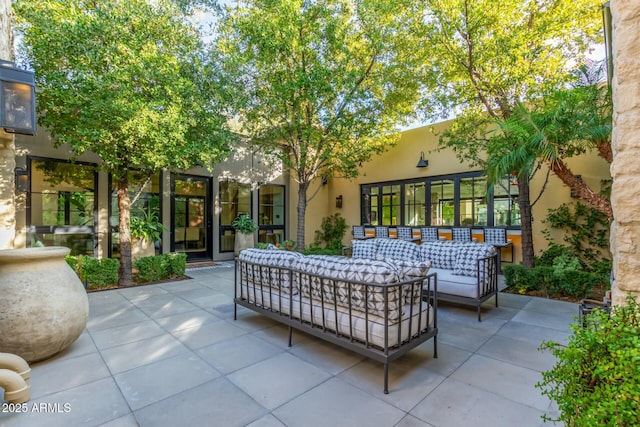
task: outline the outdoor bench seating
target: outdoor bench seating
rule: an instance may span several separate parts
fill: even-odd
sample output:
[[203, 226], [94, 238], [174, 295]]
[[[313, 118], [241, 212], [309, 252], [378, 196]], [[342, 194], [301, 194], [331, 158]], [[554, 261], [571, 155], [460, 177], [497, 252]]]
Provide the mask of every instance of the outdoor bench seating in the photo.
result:
[[[498, 255], [495, 247], [490, 244], [441, 240], [425, 242], [419, 245], [407, 241], [384, 239], [372, 239], [365, 241], [352, 241], [351, 256], [355, 258], [388, 260], [393, 262], [397, 260], [430, 262], [431, 266], [430, 273], [437, 273], [438, 299], [447, 301], [475, 305], [478, 313], [478, 321], [481, 321], [481, 303], [495, 296], [495, 305], [498, 306], [498, 288], [497, 284], [498, 260]], [[430, 290], [425, 290], [425, 296], [429, 294]]]
[[[283, 250], [245, 249], [236, 258], [234, 312], [234, 320], [237, 316], [237, 304], [289, 326], [289, 347], [293, 328], [300, 330], [380, 362], [384, 363], [384, 392], [388, 393], [388, 363], [433, 337], [434, 357], [437, 357], [437, 288], [434, 275], [428, 274], [429, 264], [425, 262], [402, 262], [395, 265], [385, 261], [353, 259], [339, 256], [304, 255]], [[430, 304], [422, 300], [424, 287], [433, 297]]]

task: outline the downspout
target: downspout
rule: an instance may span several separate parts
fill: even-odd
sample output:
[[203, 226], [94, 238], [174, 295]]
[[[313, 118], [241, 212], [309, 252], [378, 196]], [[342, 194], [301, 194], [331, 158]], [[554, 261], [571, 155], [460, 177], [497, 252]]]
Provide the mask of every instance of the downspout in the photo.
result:
[[30, 397], [30, 386], [25, 381], [21, 375], [9, 369], [0, 369], [0, 387], [4, 389], [4, 400], [10, 403], [15, 403], [17, 404], [27, 402]]

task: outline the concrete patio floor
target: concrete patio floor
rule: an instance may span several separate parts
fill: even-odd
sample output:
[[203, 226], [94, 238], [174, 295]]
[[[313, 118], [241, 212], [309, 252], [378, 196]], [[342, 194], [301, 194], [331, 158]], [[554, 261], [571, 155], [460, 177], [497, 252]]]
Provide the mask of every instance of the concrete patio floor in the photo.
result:
[[233, 320], [233, 263], [227, 262], [211, 267], [186, 271], [194, 279], [89, 294], [90, 314], [87, 329], [71, 347], [51, 359], [32, 365], [32, 399], [26, 404], [26, 413], [0, 411], [0, 426], [249, 426], [521, 426], [541, 426], [543, 413], [556, 414], [555, 406], [533, 386], [541, 379], [541, 372], [553, 367], [553, 356], [536, 350], [542, 340], [566, 341], [578, 311], [577, 304], [500, 293], [500, 308], [494, 308], [492, 300], [486, 303], [482, 323], [477, 322], [474, 308], [442, 304], [438, 313], [438, 359], [434, 359], [430, 340], [390, 365], [390, 394], [382, 394], [382, 365], [294, 330], [293, 347], [287, 348], [287, 328], [239, 306], [238, 321]]

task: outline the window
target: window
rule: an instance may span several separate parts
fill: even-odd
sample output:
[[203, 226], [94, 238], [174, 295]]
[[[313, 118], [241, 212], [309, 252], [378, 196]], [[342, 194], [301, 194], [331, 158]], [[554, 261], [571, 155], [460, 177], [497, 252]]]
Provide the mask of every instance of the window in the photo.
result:
[[[149, 215], [155, 215], [162, 224], [160, 205], [160, 174], [147, 175], [137, 171], [128, 171], [129, 195], [131, 203], [130, 210], [131, 217], [136, 216], [146, 217]], [[109, 223], [111, 231], [110, 253], [109, 257], [118, 258], [120, 249], [118, 228], [119, 222], [119, 210], [117, 196], [117, 183], [111, 178], [111, 195]], [[160, 242], [156, 246], [156, 252], [159, 252]]]
[[425, 204], [426, 199], [425, 196], [425, 185], [424, 181], [419, 183], [408, 183], [404, 185], [405, 190], [404, 215], [404, 220], [403, 224], [409, 226], [421, 226], [426, 225]]
[[258, 242], [273, 243], [282, 242], [285, 238], [285, 186], [279, 185], [270, 185], [268, 184], [259, 186], [259, 192], [258, 197], [259, 201], [258, 214], [258, 221], [259, 231]]
[[93, 255], [95, 244], [95, 214], [96, 174], [94, 166], [85, 164], [64, 162], [56, 160], [34, 159], [30, 161], [31, 191], [28, 212], [28, 226], [27, 230], [28, 246], [65, 246], [71, 248], [71, 255]]
[[220, 240], [220, 252], [233, 252], [235, 243], [235, 231], [232, 224], [236, 217], [242, 214], [246, 214], [251, 216], [251, 185], [232, 181], [221, 181], [219, 185], [220, 215], [220, 224], [219, 228]]
[[361, 186], [361, 224], [372, 226], [380, 225], [428, 226], [442, 226], [446, 227], [457, 226], [483, 227], [488, 226], [520, 226], [520, 221], [517, 200], [517, 186], [511, 185], [511, 181], [506, 178], [495, 186], [494, 194], [487, 196], [487, 177], [478, 171], [438, 177], [389, 183], [367, 184]]

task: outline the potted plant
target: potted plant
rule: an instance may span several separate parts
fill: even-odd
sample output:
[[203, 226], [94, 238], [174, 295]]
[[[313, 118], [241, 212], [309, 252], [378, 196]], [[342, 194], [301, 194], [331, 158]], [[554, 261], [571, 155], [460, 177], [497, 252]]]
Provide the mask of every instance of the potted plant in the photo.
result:
[[235, 236], [234, 253], [236, 257], [241, 250], [254, 247], [255, 241], [254, 234], [258, 228], [250, 217], [246, 214], [241, 214], [231, 223], [236, 232]]
[[147, 211], [139, 208], [131, 217], [130, 224], [130, 229], [132, 240], [132, 256], [136, 258], [155, 255], [155, 242], [161, 240], [163, 232], [165, 228], [158, 218], [158, 212], [154, 210]]

